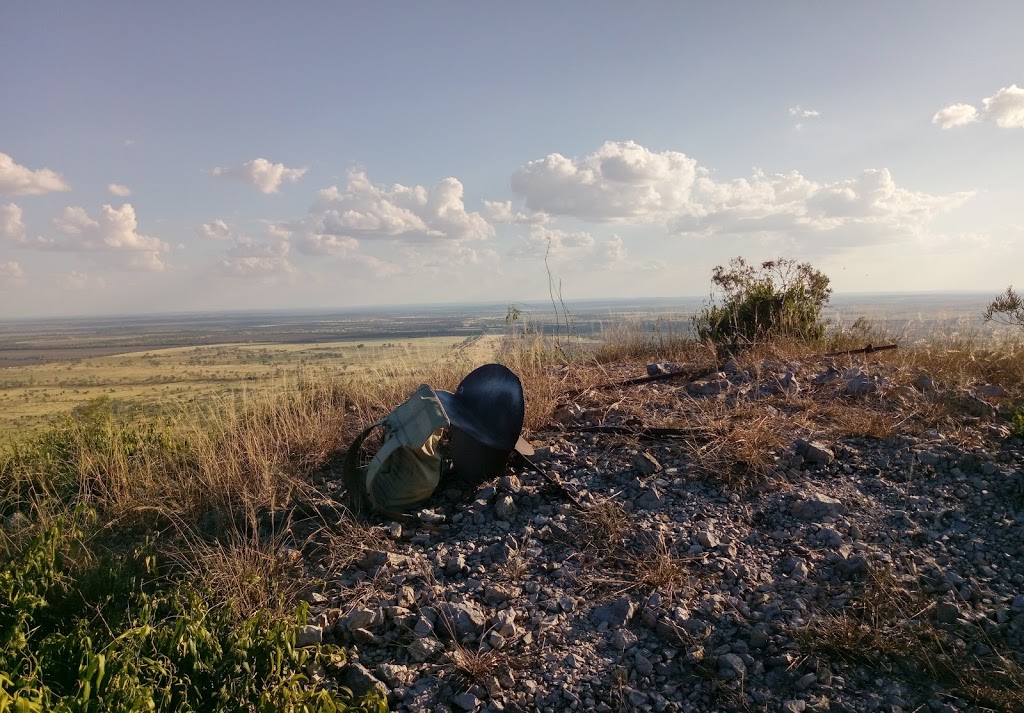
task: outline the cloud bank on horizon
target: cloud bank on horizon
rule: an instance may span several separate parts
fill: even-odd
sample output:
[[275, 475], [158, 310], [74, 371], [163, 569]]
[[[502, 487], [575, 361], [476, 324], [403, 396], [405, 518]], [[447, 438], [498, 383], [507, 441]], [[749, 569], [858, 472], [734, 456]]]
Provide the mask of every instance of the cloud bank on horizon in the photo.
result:
[[[0, 318], [71, 313], [477, 301], [522, 301], [547, 296], [549, 270], [575, 297], [704, 295], [712, 268], [739, 254], [755, 261], [782, 256], [813, 261], [840, 291], [999, 290], [1020, 279], [1024, 239], [1016, 189], [1024, 178], [1024, 153], [1012, 130], [1024, 128], [1024, 90], [1004, 76], [1006, 57], [990, 49], [1024, 12], [1010, 7], [998, 28], [966, 10], [947, 22], [935, 15], [935, 41], [960, 33], [962, 55], [977, 58], [980, 69], [967, 78], [956, 74], [958, 53], [940, 56], [933, 67], [905, 63], [920, 17], [894, 8], [891, 32], [859, 66], [845, 61], [869, 21], [850, 9], [776, 10], [750, 6], [761, 31], [722, 56], [716, 38], [740, 30], [715, 9], [695, 19], [686, 8], [595, 13], [593, 23], [621, 41], [621, 54], [600, 53], [566, 28], [579, 20], [571, 8], [483, 8], [480, 23], [410, 10], [418, 19], [407, 28], [383, 8], [333, 9], [347, 42], [337, 42], [328, 22], [311, 22], [294, 34], [275, 12], [248, 20], [254, 33], [273, 32], [280, 49], [272, 57], [222, 33], [238, 19], [218, 8], [192, 12], [194, 46], [160, 51], [164, 10], [138, 7], [130, 13], [138, 34], [118, 32], [130, 18], [94, 17], [84, 12], [56, 24], [30, 8], [14, 13], [17, 25], [55, 30], [35, 37], [53, 52], [62, 75], [24, 67], [9, 90], [10, 130], [0, 137]], [[470, 32], [503, 26], [486, 53], [475, 52]], [[137, 59], [128, 67], [103, 52], [104, 41]], [[77, 114], [62, 111], [76, 90], [91, 98]], [[5, 63], [29, 40], [18, 39], [0, 54]], [[106, 80], [123, 71], [134, 95]], [[851, 30], [826, 39], [815, 28], [845, 26]], [[810, 55], [819, 57], [814, 72], [803, 72]]]

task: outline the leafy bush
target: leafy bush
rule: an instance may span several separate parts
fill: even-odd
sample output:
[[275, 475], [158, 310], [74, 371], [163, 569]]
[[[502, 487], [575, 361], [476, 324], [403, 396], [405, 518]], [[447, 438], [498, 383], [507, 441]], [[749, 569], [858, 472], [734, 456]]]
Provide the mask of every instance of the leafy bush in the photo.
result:
[[313, 687], [307, 672], [322, 666], [329, 671], [345, 664], [344, 652], [334, 647], [295, 648], [296, 623], [306, 623], [306, 605], [299, 606], [293, 621], [256, 616], [238, 623], [226, 609], [210, 607], [210, 597], [190, 586], [156, 578], [153, 557], [148, 545], [84, 568], [74, 559], [83, 534], [58, 520], [0, 567], [0, 712], [72, 711], [85, 712], [156, 710], [179, 711], [387, 711], [386, 703], [372, 694], [357, 702], [346, 688], [333, 692]]
[[983, 315], [986, 322], [993, 321], [1006, 325], [1024, 328], [1024, 298], [1017, 294], [1012, 286], [1007, 288], [1006, 292], [995, 299], [988, 305]]
[[715, 289], [722, 293], [722, 304], [709, 304], [694, 319], [694, 327], [700, 340], [719, 343], [738, 340], [758, 341], [779, 337], [794, 337], [802, 339], [819, 339], [824, 336], [826, 325], [821, 318], [821, 311], [832, 293], [828, 277], [808, 264], [782, 258], [764, 262], [758, 267], [748, 264], [741, 256], [731, 260], [728, 267], [716, 266], [712, 278]]

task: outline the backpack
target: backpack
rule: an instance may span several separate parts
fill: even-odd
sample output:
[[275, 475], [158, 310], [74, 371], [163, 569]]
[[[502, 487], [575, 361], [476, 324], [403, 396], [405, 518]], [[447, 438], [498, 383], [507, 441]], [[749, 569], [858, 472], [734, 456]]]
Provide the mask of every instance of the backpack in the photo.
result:
[[[429, 498], [440, 482], [442, 462], [438, 447], [444, 431], [451, 424], [440, 401], [432, 388], [424, 384], [407, 400], [394, 409], [388, 416], [368, 426], [353, 442], [346, 455], [343, 468], [344, 477], [353, 507], [357, 512], [374, 511], [398, 518], [401, 511]], [[361, 445], [374, 429], [383, 426], [382, 445], [367, 466], [361, 468], [358, 463]]]

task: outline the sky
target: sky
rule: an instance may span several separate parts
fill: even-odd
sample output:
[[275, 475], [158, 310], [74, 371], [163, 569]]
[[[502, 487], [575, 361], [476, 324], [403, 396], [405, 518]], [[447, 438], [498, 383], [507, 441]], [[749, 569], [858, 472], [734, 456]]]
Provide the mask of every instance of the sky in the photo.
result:
[[1017, 2], [602, 2], [597, 0], [490, 2], [35, 2], [0, 3], [0, 318], [236, 309], [313, 308], [464, 302], [520, 303], [547, 298], [552, 283], [565, 299], [708, 295], [712, 268], [740, 255], [752, 262], [782, 257], [809, 262], [830, 277], [835, 292], [992, 291], [1024, 283], [1024, 41], [1024, 4]]

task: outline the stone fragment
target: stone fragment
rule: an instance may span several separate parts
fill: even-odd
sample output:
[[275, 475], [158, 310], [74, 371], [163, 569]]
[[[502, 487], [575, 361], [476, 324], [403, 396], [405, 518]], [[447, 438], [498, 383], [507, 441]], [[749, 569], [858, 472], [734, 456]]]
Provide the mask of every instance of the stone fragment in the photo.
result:
[[700, 545], [705, 548], [710, 549], [717, 547], [720, 543], [719, 538], [712, 532], [705, 530], [697, 533], [697, 540]]
[[654, 669], [653, 665], [646, 657], [639, 653], [638, 652], [634, 658], [634, 668], [638, 676], [642, 678], [650, 675], [653, 673]]
[[635, 611], [635, 605], [627, 596], [623, 596], [615, 601], [597, 608], [594, 611], [594, 616], [600, 624], [604, 624], [609, 628], [615, 628], [624, 626], [632, 617]]
[[435, 630], [439, 633], [448, 634], [452, 633], [461, 640], [471, 636], [478, 636], [483, 633], [486, 623], [486, 619], [482, 611], [474, 604], [470, 602], [463, 602], [459, 603], [443, 603], [438, 608], [438, 620], [435, 625]]
[[741, 657], [732, 653], [727, 653], [719, 656], [717, 661], [719, 669], [719, 676], [725, 678], [734, 678], [743, 676], [746, 672], [746, 667]]
[[950, 602], [939, 602], [936, 607], [935, 612], [936, 619], [939, 623], [948, 624], [956, 624], [960, 614], [958, 607], [954, 604]]
[[819, 441], [809, 441], [802, 439], [798, 439], [794, 445], [794, 451], [799, 455], [803, 457], [805, 462], [809, 464], [815, 464], [826, 465], [831, 464], [835, 457], [833, 451]]
[[805, 700], [795, 699], [790, 699], [783, 702], [781, 709], [783, 713], [804, 713], [807, 707]]
[[633, 459], [633, 466], [641, 476], [645, 476], [652, 475], [661, 471], [663, 467], [658, 460], [645, 450], [637, 452]]
[[634, 507], [644, 510], [654, 510], [659, 508], [663, 504], [663, 499], [657, 488], [652, 487], [644, 489], [641, 495], [634, 501]]
[[315, 625], [303, 625], [296, 628], [296, 637], [295, 646], [299, 648], [315, 646], [322, 642], [323, 632], [323, 628]]
[[385, 663], [381, 663], [376, 667], [375, 672], [376, 676], [390, 688], [397, 688], [401, 686], [408, 685], [412, 679], [412, 675], [407, 666]]
[[493, 630], [499, 633], [506, 638], [512, 637], [516, 635], [516, 625], [515, 627], [516, 614], [514, 610], [510, 609], [506, 609], [499, 612], [494, 616], [492, 622]]
[[499, 491], [514, 494], [518, 494], [521, 490], [522, 487], [521, 482], [517, 476], [513, 475], [506, 475], [499, 478], [498, 487]]
[[679, 371], [679, 366], [670, 362], [663, 361], [647, 364], [646, 369], [648, 376], [653, 376], [670, 374]]
[[511, 495], [505, 494], [497, 498], [493, 507], [495, 516], [498, 520], [507, 521], [512, 520], [516, 514], [517, 510]]
[[418, 638], [409, 645], [408, 650], [415, 661], [422, 662], [432, 659], [442, 651], [444, 650], [444, 645], [436, 639], [431, 637]]
[[356, 697], [362, 697], [374, 690], [383, 698], [387, 697], [387, 688], [367, 669], [359, 663], [349, 663], [343, 670], [339, 678], [339, 684], [350, 690]]
[[923, 392], [932, 392], [936, 390], [936, 385], [934, 380], [927, 374], [920, 374], [914, 380], [913, 385], [915, 388]]
[[884, 386], [884, 379], [881, 377], [864, 373], [861, 369], [857, 368], [848, 371], [845, 375], [846, 379], [845, 388], [846, 393], [850, 395], [865, 395], [877, 392], [881, 386]]
[[377, 609], [372, 609], [360, 608], [352, 611], [344, 620], [344, 628], [349, 631], [360, 629], [371, 629], [382, 623], [383, 618], [381, 610]]
[[468, 692], [464, 692], [451, 697], [450, 701], [457, 709], [464, 711], [475, 711], [480, 705], [480, 700], [474, 695]]
[[790, 507], [790, 514], [805, 520], [818, 520], [828, 517], [836, 517], [846, 514], [846, 509], [838, 499], [822, 494], [813, 492], [799, 497]]
[[1003, 386], [984, 383], [975, 386], [975, 391], [979, 396], [987, 398], [999, 398], [1008, 396], [1009, 392]]

